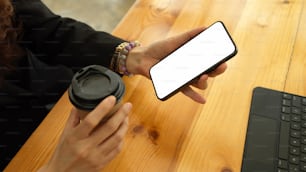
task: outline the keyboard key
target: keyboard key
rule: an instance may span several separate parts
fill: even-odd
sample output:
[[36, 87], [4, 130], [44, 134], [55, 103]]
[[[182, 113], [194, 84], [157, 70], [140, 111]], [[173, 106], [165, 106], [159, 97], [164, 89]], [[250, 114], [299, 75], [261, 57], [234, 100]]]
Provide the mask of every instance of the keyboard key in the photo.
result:
[[278, 162], [278, 167], [284, 169], [288, 169], [288, 162], [285, 160], [283, 160], [279, 159]]
[[302, 114], [302, 120], [306, 121], [306, 114]]
[[306, 162], [306, 154], [304, 154], [302, 153], [300, 157], [300, 159], [301, 161]]
[[292, 107], [291, 112], [294, 114], [300, 115], [301, 114], [301, 110], [300, 109], [296, 107]]
[[301, 131], [302, 135], [306, 136], [306, 129], [304, 127]]
[[300, 123], [293, 122], [292, 124], [291, 122], [291, 128], [295, 130], [300, 130], [301, 128], [301, 127]]
[[301, 147], [301, 151], [304, 153], [306, 153], [306, 145], [302, 145]]
[[288, 99], [292, 99], [292, 95], [291, 94], [283, 93], [283, 98]]
[[293, 96], [292, 99], [292, 105], [296, 107], [301, 107], [301, 97], [295, 96]]
[[[291, 108], [286, 106], [283, 106], [282, 108], [282, 112], [285, 113], [289, 114], [290, 112], [291, 114]], [[306, 110], [306, 109], [305, 108], [305, 110]]]
[[280, 136], [279, 153], [279, 158], [286, 159], [288, 158], [289, 146], [288, 148], [289, 141], [290, 123], [282, 121], [281, 120], [280, 131]]
[[305, 105], [306, 105], [306, 98], [302, 98], [302, 104]]
[[297, 138], [300, 138], [301, 134], [300, 131], [292, 130], [291, 129], [290, 136]]
[[282, 105], [287, 106], [291, 106], [291, 101], [289, 100], [284, 99], [283, 98]]
[[288, 170], [281, 169], [277, 169], [277, 172], [288, 172]]
[[299, 162], [299, 157], [297, 156], [290, 155], [289, 158], [289, 162], [293, 164], [298, 164]]
[[281, 114], [281, 120], [288, 121], [289, 123], [290, 119], [290, 115], [286, 114]]
[[300, 166], [294, 165], [289, 165], [289, 172], [300, 172], [299, 167]]
[[301, 140], [301, 142], [302, 144], [306, 144], [306, 137], [302, 137]]
[[296, 147], [290, 147], [290, 154], [295, 155], [299, 155], [300, 153], [300, 149]]
[[306, 171], [306, 163], [302, 162], [300, 165], [302, 171]]
[[295, 122], [301, 122], [301, 116], [297, 115], [291, 115], [291, 120]]
[[295, 138], [290, 138], [290, 143], [292, 146], [299, 147], [300, 145], [300, 140]]

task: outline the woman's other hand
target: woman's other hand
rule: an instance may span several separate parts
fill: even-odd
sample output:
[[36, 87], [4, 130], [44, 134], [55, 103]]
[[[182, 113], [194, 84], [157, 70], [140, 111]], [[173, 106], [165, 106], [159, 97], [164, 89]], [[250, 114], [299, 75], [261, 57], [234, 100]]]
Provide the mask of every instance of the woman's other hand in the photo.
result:
[[105, 99], [80, 122], [79, 112], [77, 109], [73, 109], [67, 122], [67, 123], [54, 154], [48, 164], [43, 167], [40, 171], [56, 172], [71, 171], [76, 172], [99, 171], [115, 157], [121, 150], [124, 138], [128, 128], [128, 114], [131, 109], [131, 103], [124, 103], [116, 113], [108, 120], [104, 123], [99, 123], [111, 110], [114, 106], [116, 101], [114, 96], [110, 96]]

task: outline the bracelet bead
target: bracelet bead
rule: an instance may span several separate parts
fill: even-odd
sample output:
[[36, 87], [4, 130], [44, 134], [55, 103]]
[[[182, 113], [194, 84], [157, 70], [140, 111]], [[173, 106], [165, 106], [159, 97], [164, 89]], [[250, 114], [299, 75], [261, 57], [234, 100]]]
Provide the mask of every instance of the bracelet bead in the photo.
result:
[[114, 54], [112, 60], [111, 65], [111, 69], [121, 74], [129, 76], [133, 76], [132, 75], [127, 69], [126, 65], [127, 57], [130, 51], [134, 48], [140, 45], [138, 41], [133, 41], [135, 42], [124, 42], [117, 46]]

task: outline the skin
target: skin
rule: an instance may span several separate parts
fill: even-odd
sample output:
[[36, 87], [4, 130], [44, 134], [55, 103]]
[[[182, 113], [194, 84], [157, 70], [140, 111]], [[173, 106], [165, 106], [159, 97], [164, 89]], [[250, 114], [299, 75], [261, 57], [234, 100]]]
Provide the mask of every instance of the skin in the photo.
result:
[[[95, 109], [86, 115], [84, 119], [80, 120], [80, 116], [84, 116], [84, 112], [76, 109], [72, 109], [70, 116], [62, 134], [57, 147], [52, 157], [48, 163], [39, 170], [41, 172], [86, 172], [90, 171], [94, 172], [99, 171], [109, 163], [121, 150], [124, 138], [128, 128], [128, 115], [130, 112], [132, 107], [131, 103], [124, 103], [114, 114], [109, 120], [104, 123], [99, 123], [102, 119], [114, 106], [116, 101], [114, 96], [110, 96], [102, 101]], [[151, 67], [181, 45], [195, 36], [205, 29], [203, 28], [199, 28], [162, 40], [158, 41], [147, 46], [142, 46], [134, 48], [128, 55], [126, 64], [128, 71], [134, 74], [142, 75], [150, 79], [149, 70]], [[226, 69], [226, 64], [224, 63], [211, 73], [203, 75], [194, 80], [192, 84], [181, 89], [181, 92], [193, 100], [199, 103], [205, 103], [205, 100], [203, 96], [192, 88], [193, 87], [203, 90], [207, 88], [207, 81], [209, 77], [214, 77], [223, 73]]]
[[39, 170], [41, 172], [72, 172], [99, 171], [115, 157], [120, 151], [122, 147], [123, 140], [128, 128], [128, 114], [133, 106], [129, 103], [125, 103], [106, 123], [101, 124], [100, 122], [104, 116], [106, 116], [111, 110], [115, 104], [116, 100], [115, 96], [110, 96], [105, 99], [91, 112], [80, 123], [79, 111], [74, 108], [71, 113], [54, 154], [48, 164]]
[[[150, 79], [149, 71], [151, 67], [180, 46], [204, 30], [204, 28], [197, 28], [184, 33], [180, 34], [176, 36], [161, 40], [147, 46], [142, 46], [134, 48], [129, 54], [126, 65], [129, 72], [142, 75]], [[181, 89], [181, 92], [196, 102], [204, 104], [206, 101], [204, 97], [193, 89], [191, 86], [195, 87], [199, 89], [203, 90], [207, 88], [207, 81], [209, 77], [214, 77], [221, 74], [225, 71], [227, 67], [226, 63], [223, 63], [210, 73], [209, 74], [205, 74], [201, 76], [194, 80], [192, 84]]]

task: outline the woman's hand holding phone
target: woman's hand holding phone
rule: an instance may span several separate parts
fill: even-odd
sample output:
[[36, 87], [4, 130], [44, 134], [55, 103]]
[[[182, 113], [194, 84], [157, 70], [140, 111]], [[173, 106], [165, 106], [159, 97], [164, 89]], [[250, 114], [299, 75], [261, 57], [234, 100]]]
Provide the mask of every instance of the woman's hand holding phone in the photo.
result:
[[[152, 79], [150, 73], [150, 69], [155, 65], [160, 62], [170, 54], [171, 54], [188, 42], [194, 38], [205, 30], [205, 28], [198, 28], [191, 30], [175, 36], [160, 40], [151, 44], [147, 46], [142, 46], [134, 48], [130, 53], [127, 59], [127, 67], [130, 72], [136, 74], [140, 74], [148, 78]], [[198, 92], [191, 87], [195, 87], [199, 89], [204, 90], [207, 86], [207, 79], [210, 77], [215, 77], [221, 74], [226, 70], [227, 66], [224, 60], [216, 66], [215, 65], [213, 70], [208, 73], [201, 73], [195, 78], [190, 78], [191, 82], [188, 83], [182, 87], [178, 88], [178, 91], [180, 91], [185, 95], [195, 101], [199, 103], [205, 103], [205, 98]], [[200, 49], [197, 51], [205, 51], [204, 49]], [[188, 57], [184, 57], [188, 63]], [[172, 66], [166, 66], [170, 68]], [[153, 83], [154, 86], [154, 80]]]

